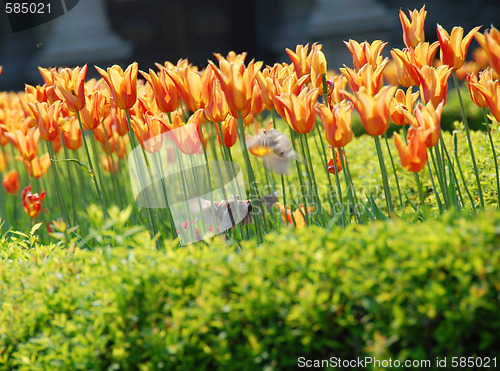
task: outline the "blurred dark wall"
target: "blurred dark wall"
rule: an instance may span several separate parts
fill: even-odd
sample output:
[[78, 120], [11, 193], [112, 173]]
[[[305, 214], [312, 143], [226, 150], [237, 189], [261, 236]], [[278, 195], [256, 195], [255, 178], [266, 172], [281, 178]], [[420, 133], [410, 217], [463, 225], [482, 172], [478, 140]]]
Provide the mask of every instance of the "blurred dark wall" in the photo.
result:
[[135, 48], [130, 56], [130, 61], [138, 61], [142, 69], [153, 68], [155, 62], [163, 63], [168, 60], [174, 63], [181, 58], [188, 58], [191, 63], [201, 66], [206, 66], [208, 58], [213, 58], [212, 53], [217, 52], [224, 54], [232, 50], [239, 52], [247, 51], [251, 57], [261, 57], [257, 37], [256, 2], [248, 1], [218, 0], [213, 1], [199, 0], [190, 1], [174, 0], [107, 0], [107, 9], [112, 28], [124, 39], [132, 42]]
[[[103, 4], [110, 27], [120, 38], [129, 42], [131, 49], [127, 56], [110, 60], [91, 60], [85, 53], [88, 62], [104, 67], [114, 62], [125, 67], [136, 60], [143, 71], [154, 67], [154, 63], [175, 62], [180, 58], [188, 58], [194, 65], [205, 66], [215, 51], [224, 55], [229, 51], [248, 52], [248, 60], [254, 58], [270, 65], [277, 61], [288, 61], [284, 48], [316, 41], [322, 42], [330, 68], [339, 68], [343, 63], [350, 64], [350, 56], [342, 42], [351, 38], [361, 41], [379, 38], [389, 42], [387, 49], [403, 46], [401, 28], [398, 17], [398, 10], [419, 9], [424, 2], [410, 0], [198, 0], [99, 0]], [[40, 53], [55, 26], [54, 21], [38, 27], [15, 33], [10, 28], [6, 14], [0, 14], [0, 65], [6, 66], [0, 80], [0, 90], [23, 89], [25, 83], [42, 83], [37, 70]], [[466, 32], [476, 25], [487, 27], [496, 22], [496, 28], [500, 27], [500, 0], [427, 0], [426, 36], [429, 41], [436, 41], [436, 22], [449, 30], [456, 25], [463, 26]], [[90, 0], [81, 0], [74, 13], [84, 4], [89, 5]], [[94, 69], [89, 69], [89, 76], [95, 75]], [[79, 60], [77, 64], [84, 64], [86, 60]], [[83, 30], [79, 24], [80, 37]]]

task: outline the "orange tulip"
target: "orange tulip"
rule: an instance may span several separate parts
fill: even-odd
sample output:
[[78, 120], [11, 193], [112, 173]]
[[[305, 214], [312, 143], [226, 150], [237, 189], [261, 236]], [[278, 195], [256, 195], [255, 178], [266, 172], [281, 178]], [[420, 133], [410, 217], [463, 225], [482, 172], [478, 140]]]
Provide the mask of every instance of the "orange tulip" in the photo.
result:
[[41, 103], [37, 102], [28, 104], [31, 109], [35, 118], [36, 118], [38, 127], [40, 131], [41, 138], [47, 142], [51, 142], [55, 140], [60, 134], [59, 126], [59, 122], [61, 109], [61, 102], [59, 101], [50, 106], [46, 103]]
[[77, 118], [73, 116], [73, 117], [69, 118], [66, 130], [63, 130], [64, 143], [67, 149], [76, 150], [82, 146], [83, 142], [82, 143], [83, 138], [82, 135]]
[[328, 95], [328, 101], [330, 106], [332, 106], [341, 102], [345, 99], [345, 97], [341, 92], [346, 89], [347, 81], [346, 77], [341, 74], [340, 75], [333, 76], [331, 80], [328, 80], [331, 82], [332, 88]]
[[[335, 174], [335, 166], [336, 163], [337, 171], [339, 172], [343, 170], [342, 161], [339, 153], [339, 149], [337, 148], [333, 148], [329, 146], [330, 156], [330, 158], [328, 162], [328, 172], [332, 174]], [[345, 163], [345, 153], [344, 153], [341, 148], [340, 151], [344, 160], [343, 162]], [[334, 165], [334, 157], [335, 159], [335, 163]]]
[[475, 34], [475, 38], [481, 46], [486, 52], [490, 66], [500, 75], [500, 31], [491, 25], [490, 31], [485, 31], [484, 34], [478, 33]]
[[5, 176], [2, 182], [3, 185], [8, 194], [12, 194], [10, 195], [16, 194], [19, 192], [20, 186], [19, 174], [18, 174], [17, 170], [10, 170]]
[[456, 70], [463, 66], [469, 45], [474, 35], [480, 28], [479, 26], [472, 29], [463, 39], [463, 33], [464, 31], [462, 27], [455, 27], [452, 29], [451, 36], [438, 23], [437, 28], [437, 32], [441, 50], [440, 52], [441, 60], [444, 64], [452, 68], [452, 70]]
[[44, 84], [43, 86], [38, 85], [35, 87], [25, 83], [25, 89], [27, 101], [32, 103], [36, 102], [52, 104], [57, 101], [60, 100], [55, 93], [53, 86], [48, 86]]
[[35, 157], [33, 160], [29, 161], [24, 160], [25, 166], [30, 176], [38, 179], [47, 173], [49, 168], [51, 164], [51, 160], [49, 154], [50, 153], [46, 153], [40, 157]]
[[486, 96], [491, 95], [491, 90], [490, 86], [494, 83], [493, 76], [493, 72], [491, 69], [487, 69], [480, 73], [478, 78], [475, 74], [471, 74], [467, 75], [467, 82], [471, 98], [475, 104], [479, 107], [483, 108], [488, 107], [488, 101], [486, 100]]
[[399, 83], [399, 84], [405, 87], [415, 86], [420, 84], [420, 77], [416, 71], [420, 69], [424, 66], [431, 66], [435, 54], [439, 46], [438, 41], [431, 44], [427, 42], [418, 44], [415, 48], [406, 48], [402, 50], [394, 49], [390, 52], [396, 65]]
[[55, 83], [54, 72], [56, 72], [58, 71], [54, 68], [50, 69], [46, 68], [38, 67], [38, 69], [41, 75], [44, 82], [47, 86], [53, 86]]
[[155, 119], [150, 115], [147, 108], [147, 104], [144, 98], [139, 98], [138, 101], [139, 113], [131, 118], [132, 127], [139, 141], [139, 142], [146, 152], [151, 153], [155, 153], [161, 150], [163, 143], [163, 133], [167, 131], [167, 128], [161, 120]]
[[116, 153], [120, 159], [126, 158], [127, 154], [126, 147], [129, 141], [129, 136], [121, 136], [115, 131], [111, 131], [108, 142], [101, 142], [101, 148], [108, 154], [112, 153]]
[[359, 91], [354, 95], [347, 92], [344, 93], [347, 99], [349, 99], [354, 105], [360, 116], [364, 128], [369, 135], [374, 136], [383, 135], [386, 131], [389, 125], [389, 111], [391, 100], [397, 87], [385, 86], [374, 96], [368, 92], [366, 87], [361, 87]]
[[334, 105], [329, 108], [322, 104], [316, 104], [315, 108], [323, 124], [326, 139], [329, 144], [334, 147], [343, 147], [352, 141], [353, 137], [352, 124], [352, 119], [353, 105], [349, 102], [343, 101], [342, 103]]
[[202, 77], [195, 67], [191, 66], [184, 67], [186, 68], [172, 69], [162, 69], [165, 73], [175, 84], [180, 95], [181, 95], [184, 102], [190, 111], [194, 112], [201, 108], [204, 108], [207, 102], [207, 97], [203, 97], [203, 88]]
[[225, 120], [217, 124], [216, 122], [216, 127], [218, 138], [219, 144], [222, 145], [221, 134], [221, 130], [224, 141], [224, 147], [228, 148], [232, 147], [237, 142], [238, 138], [238, 131], [237, 133], [238, 126], [237, 119], [230, 115], [228, 115]]
[[492, 113], [496, 120], [500, 122], [500, 87], [499, 82], [500, 81], [497, 80], [488, 82], [486, 86], [479, 84], [474, 84], [477, 90], [482, 94], [488, 105]]
[[[311, 57], [310, 79], [313, 87], [317, 87], [321, 91], [323, 91], [323, 74], [327, 75], [327, 63], [326, 58], [324, 54], [320, 49], [313, 50]], [[314, 49], [314, 44], [312, 48]]]
[[219, 60], [219, 65], [220, 69], [215, 66], [210, 60], [209, 63], [213, 66], [213, 70], [221, 84], [222, 91], [224, 92], [230, 112], [234, 117], [238, 117], [238, 112], [241, 112], [242, 117], [247, 116], [250, 112], [253, 89], [253, 85], [255, 74], [254, 62], [252, 60], [245, 69], [244, 61], [240, 59], [231, 62], [221, 57]]
[[87, 99], [85, 108], [81, 110], [82, 125], [89, 130], [94, 130], [101, 124], [102, 120], [110, 114], [111, 108], [109, 102], [105, 96], [101, 91], [94, 91]]
[[357, 41], [350, 39], [348, 43], [344, 41], [352, 56], [354, 69], [357, 73], [364, 65], [369, 64], [375, 69], [381, 64], [384, 59], [381, 54], [382, 51], [387, 44], [387, 43], [380, 40], [376, 40], [371, 44], [365, 41], [359, 44]]
[[22, 197], [23, 207], [26, 213], [33, 219], [35, 219], [41, 211], [41, 204], [45, 197], [46, 193], [45, 191], [41, 192], [40, 195], [38, 193], [32, 194], [31, 191], [31, 184], [24, 189], [22, 193]]
[[316, 88], [309, 91], [305, 88], [298, 96], [292, 93], [284, 93], [277, 97], [276, 100], [278, 105], [284, 114], [284, 118], [291, 127], [297, 132], [302, 134], [306, 134], [312, 131], [315, 125], [316, 117], [314, 106], [317, 100], [319, 90]]
[[427, 149], [425, 142], [426, 135], [424, 129], [409, 128], [407, 143], [405, 144], [398, 133], [394, 133], [394, 141], [400, 157], [401, 165], [404, 170], [411, 171], [416, 173], [422, 170], [427, 163], [428, 158]]
[[[280, 203], [276, 203], [276, 207], [277, 206], [281, 212], [283, 221], [284, 221], [285, 225], [289, 225], [293, 226], [295, 221], [296, 228], [303, 228], [306, 226], [305, 221], [305, 209], [303, 205], [299, 205], [299, 208], [292, 212], [290, 206], [287, 205], [286, 210], [284, 206]], [[310, 214], [315, 210], [315, 207], [308, 207], [307, 213]]]
[[399, 16], [403, 31], [403, 40], [407, 48], [412, 48], [416, 47], [419, 43], [423, 43], [425, 40], [425, 33], [424, 28], [427, 12], [424, 5], [420, 10], [409, 11], [411, 22], [408, 18], [405, 13], [401, 10], [399, 12]]
[[417, 70], [420, 80], [420, 96], [424, 103], [431, 102], [436, 107], [442, 100], [445, 104], [448, 90], [448, 79], [453, 70], [445, 64], [436, 68], [427, 66], [423, 66], [421, 70]]
[[380, 63], [376, 69], [370, 64], [366, 64], [357, 72], [347, 67], [341, 68], [340, 70], [347, 80], [352, 91], [356, 92], [363, 86], [367, 88], [370, 94], [376, 94], [380, 90], [383, 85], [383, 72], [389, 60], [386, 58]]
[[104, 119], [104, 121], [110, 120], [111, 125], [114, 129], [120, 136], [124, 136], [128, 133], [129, 129], [128, 122], [126, 117], [126, 113], [122, 110], [115, 108], [111, 108], [109, 115], [109, 116]]
[[255, 79], [254, 82], [252, 92], [252, 96], [250, 106], [251, 104], [250, 112], [251, 114], [256, 115], [260, 114], [266, 108], [263, 101], [261, 89], [258, 82]]
[[438, 143], [441, 132], [440, 127], [441, 114], [444, 103], [440, 102], [435, 108], [432, 102], [428, 102], [425, 106], [418, 104], [414, 111], [413, 116], [408, 111], [404, 111], [405, 116], [412, 127], [417, 128], [421, 128], [425, 133], [425, 144], [427, 148], [435, 146]]
[[208, 120], [214, 123], [216, 123], [224, 121], [228, 115], [229, 111], [226, 99], [222, 90], [220, 84], [217, 79], [212, 79], [211, 83], [210, 96], [207, 106], [204, 110], [204, 113]]
[[137, 99], [137, 82], [138, 64], [135, 62], [128, 66], [125, 72], [123, 70], [120, 66], [115, 65], [107, 69], [107, 72], [96, 66], [95, 67], [106, 83], [113, 97], [115, 103], [120, 109], [127, 110], [133, 107]]
[[180, 93], [178, 88], [174, 81], [165, 68], [160, 70], [159, 75], [158, 75], [151, 69], [149, 69], [149, 74], [140, 71], [143, 76], [151, 86], [154, 93], [154, 97], [159, 110], [166, 113], [172, 112], [179, 107]]
[[418, 99], [419, 93], [412, 93], [412, 89], [411, 87], [407, 89], [406, 94], [402, 89], [398, 89], [394, 97], [391, 101], [390, 108], [390, 117], [393, 122], [397, 125], [405, 125], [407, 122], [403, 113], [403, 109], [407, 111], [412, 112], [417, 99]]
[[40, 138], [40, 133], [39, 128], [35, 127], [24, 133], [17, 129], [12, 132], [8, 132], [4, 134], [6, 135], [19, 150], [22, 156], [25, 160], [30, 161], [36, 157], [38, 152], [38, 145]]
[[185, 125], [180, 115], [176, 110], [171, 114], [172, 122], [168, 124], [169, 130], [167, 134], [170, 139], [182, 153], [189, 155], [199, 153], [197, 154], [203, 153], [203, 149], [201, 140], [200, 125], [204, 114], [202, 109], [200, 109], [191, 116]]
[[73, 112], [77, 112], [81, 110], [85, 107], [86, 98], [84, 84], [87, 71], [87, 64], [82, 68], [76, 67], [72, 70], [68, 68], [64, 68], [60, 73], [54, 72], [53, 74], [56, 81], [55, 85], [56, 89], [55, 88], [56, 93], [60, 99], [64, 100], [68, 109]]
[[308, 55], [309, 48], [309, 44], [305, 45], [297, 45], [295, 52], [287, 48], [286, 52], [291, 60], [298, 78], [309, 75], [307, 82], [310, 82], [314, 74], [314, 79], [313, 84], [316, 84], [318, 78], [322, 73], [326, 73], [326, 60], [323, 53], [321, 52], [322, 44], [314, 43], [311, 48], [311, 51]]

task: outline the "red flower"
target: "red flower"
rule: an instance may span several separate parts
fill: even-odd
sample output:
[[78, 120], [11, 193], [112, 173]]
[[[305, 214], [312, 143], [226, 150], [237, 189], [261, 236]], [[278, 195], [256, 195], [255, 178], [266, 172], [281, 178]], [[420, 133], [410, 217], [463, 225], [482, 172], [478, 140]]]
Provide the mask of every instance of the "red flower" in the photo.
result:
[[44, 198], [45, 198], [46, 192], [44, 191], [39, 194], [38, 193], [32, 194], [31, 191], [31, 184], [24, 189], [22, 193], [22, 197], [23, 207], [26, 213], [33, 219], [35, 219], [41, 211], [41, 204]]
[[3, 185], [7, 192], [7, 193], [12, 194], [16, 194], [19, 192], [20, 186], [19, 174], [18, 174], [17, 170], [12, 170], [7, 173], [2, 182]]

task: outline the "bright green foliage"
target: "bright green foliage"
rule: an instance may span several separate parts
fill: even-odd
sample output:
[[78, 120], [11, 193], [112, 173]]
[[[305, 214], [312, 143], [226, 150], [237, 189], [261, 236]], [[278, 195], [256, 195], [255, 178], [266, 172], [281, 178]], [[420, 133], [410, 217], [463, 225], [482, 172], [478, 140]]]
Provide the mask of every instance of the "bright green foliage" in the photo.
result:
[[173, 250], [174, 243], [168, 241], [165, 249], [158, 250], [147, 236], [133, 249], [122, 247], [71, 251], [61, 246], [33, 246], [28, 235], [22, 244], [18, 235], [0, 238], [0, 370], [82, 369], [179, 370], [219, 369], [224, 370], [276, 370], [297, 368], [297, 358], [324, 359], [334, 356], [351, 359], [357, 356], [375, 356], [381, 359], [433, 359], [437, 356], [493, 356], [498, 353], [498, 335], [500, 331], [500, 212], [490, 211], [474, 218], [448, 213], [437, 220], [412, 223], [397, 220], [349, 226], [344, 230], [336, 227], [330, 231], [314, 227], [297, 231], [287, 229], [267, 235], [261, 247], [253, 241], [243, 243], [242, 250], [235, 251], [218, 238], [208, 246], [203, 243]]

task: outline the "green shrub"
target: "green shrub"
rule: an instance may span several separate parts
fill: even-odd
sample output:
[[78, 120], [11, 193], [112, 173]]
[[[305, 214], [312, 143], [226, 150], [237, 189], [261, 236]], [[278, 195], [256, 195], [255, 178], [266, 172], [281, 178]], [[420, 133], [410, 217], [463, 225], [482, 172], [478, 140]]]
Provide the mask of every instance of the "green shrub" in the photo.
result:
[[352, 359], [357, 356], [374, 356], [380, 359], [433, 359], [437, 356], [493, 356], [498, 353], [500, 326], [500, 213], [491, 211], [473, 219], [448, 213], [436, 221], [411, 224], [400, 220], [348, 226], [346, 230], [310, 228], [298, 231], [286, 230], [268, 235], [261, 247], [250, 241], [235, 251], [218, 238], [209, 245], [199, 244], [173, 250], [171, 245], [157, 251], [149, 238], [141, 247], [68, 251], [61, 246], [34, 246], [12, 242], [5, 236], [0, 241], [0, 370], [80, 369], [179, 370], [208, 369], [235, 370], [275, 370], [296, 368], [298, 358], [327, 359], [332, 356]]

